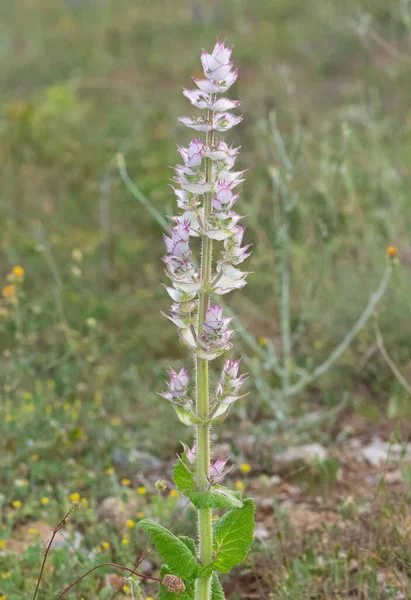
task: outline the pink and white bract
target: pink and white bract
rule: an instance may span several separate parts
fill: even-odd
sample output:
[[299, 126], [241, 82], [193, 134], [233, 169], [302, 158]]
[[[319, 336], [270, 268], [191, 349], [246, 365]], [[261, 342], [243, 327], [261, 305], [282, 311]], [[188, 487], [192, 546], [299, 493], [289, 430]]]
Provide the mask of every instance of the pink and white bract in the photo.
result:
[[[211, 144], [196, 136], [187, 147], [178, 147], [183, 163], [175, 167], [173, 190], [182, 216], [173, 217], [174, 224], [171, 230], [171, 236], [165, 236], [167, 254], [163, 259], [172, 285], [166, 288], [173, 301], [170, 311], [166, 316], [178, 327], [180, 340], [201, 359], [212, 360], [232, 349], [231, 337], [234, 332], [228, 328], [231, 319], [223, 317], [223, 308], [212, 302], [207, 309], [200, 333], [196, 330], [199, 294], [207, 284], [207, 294], [223, 295], [246, 285], [246, 273], [237, 268], [249, 255], [249, 245], [242, 246], [245, 227], [240, 224], [242, 218], [234, 209], [240, 194], [235, 189], [243, 180], [244, 171], [234, 171], [235, 164], [240, 148], [227, 144], [219, 134], [233, 127], [242, 121], [242, 116], [231, 113], [240, 105], [239, 101], [220, 96], [234, 84], [238, 75], [231, 60], [232, 48], [218, 40], [211, 54], [203, 50], [201, 58], [205, 79], [194, 79], [197, 89], [184, 89], [183, 93], [194, 107], [203, 110], [203, 114], [179, 118], [180, 122], [190, 128], [200, 132], [207, 132], [207, 140], [212, 140]], [[245, 379], [244, 375], [237, 377], [238, 362], [228, 360], [224, 368], [212, 403], [215, 417], [222, 416], [239, 396], [238, 392]], [[221, 253], [210, 282], [203, 282], [192, 258], [189, 237], [200, 237], [214, 240], [221, 245]], [[177, 385], [183, 376], [182, 371], [177, 375], [170, 371], [171, 380], [168, 391], [162, 395], [181, 407]], [[206, 194], [211, 200], [211, 211], [205, 212], [204, 206]]]

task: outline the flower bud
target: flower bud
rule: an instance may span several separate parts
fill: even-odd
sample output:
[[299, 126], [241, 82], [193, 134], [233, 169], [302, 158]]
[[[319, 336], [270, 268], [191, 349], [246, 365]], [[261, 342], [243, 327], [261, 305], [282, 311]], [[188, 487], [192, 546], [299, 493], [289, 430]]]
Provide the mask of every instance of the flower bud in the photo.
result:
[[196, 441], [191, 449], [188, 445], [184, 444], [185, 456], [187, 459], [190, 465], [194, 465], [197, 459], [197, 444]]
[[183, 593], [186, 589], [184, 582], [181, 578], [171, 574], [166, 574], [161, 581], [162, 585], [167, 591], [178, 595]]
[[162, 492], [166, 490], [167, 488], [167, 484], [164, 480], [160, 479], [156, 481], [154, 485], [155, 489], [159, 492]]
[[222, 482], [227, 472], [225, 469], [228, 459], [218, 459], [215, 463], [210, 465], [210, 479], [213, 484]]

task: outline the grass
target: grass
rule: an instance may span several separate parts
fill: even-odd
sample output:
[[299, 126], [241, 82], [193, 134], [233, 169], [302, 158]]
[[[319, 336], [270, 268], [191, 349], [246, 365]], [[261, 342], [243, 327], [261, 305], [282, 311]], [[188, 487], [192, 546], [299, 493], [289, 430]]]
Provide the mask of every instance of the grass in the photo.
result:
[[[242, 145], [241, 168], [250, 168], [240, 202], [248, 219], [247, 242], [254, 244], [248, 287], [228, 302], [250, 338], [237, 337], [237, 352], [248, 360], [250, 397], [216, 434], [234, 445], [233, 485], [260, 493], [263, 475], [272, 476], [272, 450], [314, 441], [333, 446], [351, 437], [342, 424], [366, 423], [358, 438], [364, 443], [376, 431], [388, 436], [395, 429], [406, 444], [410, 420], [408, 397], [379, 354], [372, 322], [364, 329], [333, 369], [292, 400], [286, 420], [280, 427], [273, 415], [280, 400], [279, 379], [263, 358], [271, 341], [279, 341], [278, 283], [279, 241], [278, 195], [272, 191], [272, 168], [285, 178], [285, 170], [266, 122], [273, 111], [294, 170], [289, 192], [297, 201], [290, 215], [291, 247], [291, 324], [297, 330], [293, 350], [295, 369], [309, 369], [322, 362], [357, 318], [384, 271], [388, 243], [400, 247], [395, 278], [376, 315], [389, 354], [408, 381], [410, 297], [409, 119], [409, 10], [406, 3], [364, 0], [341, 3], [284, 1], [168, 2], [24, 0], [1, 5], [0, 128], [0, 286], [16, 285], [16, 298], [2, 298], [0, 310], [1, 385], [0, 420], [0, 595], [10, 600], [31, 597], [39, 570], [41, 522], [52, 528], [72, 505], [72, 494], [80, 494], [83, 507], [71, 517], [68, 546], [53, 550], [38, 598], [50, 598], [89, 567], [108, 560], [133, 565], [144, 548], [144, 538], [125, 523], [142, 513], [171, 524], [178, 533], [193, 533], [192, 518], [179, 518], [182, 500], [171, 493], [169, 463], [188, 434], [156, 394], [164, 388], [165, 368], [187, 358], [173, 331], [159, 315], [169, 304], [163, 292], [161, 227], [124, 186], [118, 171], [116, 153], [123, 152], [130, 176], [160, 214], [173, 215], [169, 167], [177, 161], [176, 146], [188, 140], [175, 119], [190, 111], [180, 92], [198, 70], [199, 49], [211, 46], [217, 34], [233, 43], [241, 74], [237, 88], [245, 119], [235, 141]], [[269, 523], [270, 540], [257, 541], [249, 562], [225, 583], [227, 597], [240, 597], [238, 582], [257, 597], [288, 598], [389, 598], [408, 593], [407, 472], [403, 469], [401, 489], [387, 491], [362, 523], [355, 511], [323, 534], [321, 523], [308, 533], [286, 519], [292, 509], [279, 500]], [[373, 492], [341, 489], [332, 464], [310, 466], [302, 479], [304, 500], [314, 503], [313, 481], [335, 513], [350, 495], [361, 505]], [[72, 597], [110, 597], [123, 580], [108, 569], [81, 582]], [[251, 451], [230, 437], [230, 429], [261, 440]], [[6, 280], [16, 265], [24, 267], [24, 282]], [[158, 494], [154, 485], [158, 478], [167, 479], [168, 491]], [[308, 418], [313, 410], [325, 416], [313, 426]], [[154, 597], [156, 589], [145, 583], [143, 597]], [[368, 541], [360, 551], [357, 536], [366, 531]], [[243, 461], [253, 464], [248, 476], [238, 468]], [[110, 497], [115, 517], [101, 510]], [[268, 486], [268, 496], [283, 493]]]

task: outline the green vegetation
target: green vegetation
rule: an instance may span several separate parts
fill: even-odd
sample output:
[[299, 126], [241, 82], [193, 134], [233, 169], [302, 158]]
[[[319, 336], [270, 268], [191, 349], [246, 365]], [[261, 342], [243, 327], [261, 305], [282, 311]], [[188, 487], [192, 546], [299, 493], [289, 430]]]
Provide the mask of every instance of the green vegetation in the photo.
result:
[[[283, 404], [281, 379], [272, 367], [272, 345], [281, 348], [280, 273], [283, 222], [278, 181], [287, 182], [287, 195], [295, 202], [289, 214], [292, 342], [291, 382], [323, 362], [355, 322], [384, 274], [388, 244], [399, 248], [390, 288], [374, 312], [386, 351], [406, 381], [410, 381], [411, 282], [410, 127], [411, 8], [407, 0], [311, 0], [139, 1], [21, 0], [0, 5], [0, 285], [2, 292], [0, 307], [0, 600], [19, 600], [33, 595], [41, 563], [41, 542], [76, 501], [82, 504], [51, 551], [37, 600], [56, 598], [63, 588], [96, 564], [112, 561], [132, 568], [147, 551], [145, 534], [134, 526], [143, 516], [158, 521], [178, 535], [195, 536], [194, 512], [186, 513], [169, 468], [188, 432], [176, 422], [171, 405], [159, 400], [169, 364], [175, 368], [187, 355], [161, 313], [170, 304], [164, 289], [162, 227], [152, 213], [173, 215], [170, 166], [177, 162], [176, 142], [184, 145], [190, 137], [177, 123], [177, 116], [191, 114], [180, 88], [198, 68], [199, 48], [212, 46], [217, 35], [233, 43], [241, 74], [234, 97], [241, 99], [244, 122], [233, 134], [242, 149], [239, 168], [249, 168], [239, 211], [248, 215], [246, 241], [254, 245], [247, 288], [226, 301], [238, 318], [237, 352], [249, 370], [247, 413], [239, 402], [226, 424], [223, 441], [233, 446], [232, 488], [257, 497], [257, 536], [246, 564], [222, 581], [228, 598], [259, 597], [275, 600], [315, 598], [409, 598], [410, 469], [407, 456], [411, 424], [409, 394], [387, 364], [379, 348], [372, 318], [330, 370]], [[119, 587], [123, 598], [140, 593], [134, 576], [123, 585], [123, 573], [107, 566], [81, 581], [69, 597], [109, 599]], [[285, 467], [275, 459], [278, 451], [314, 442], [327, 447], [328, 455]], [[376, 436], [394, 445], [393, 460], [377, 464], [358, 457]], [[129, 176], [139, 189], [140, 202], [121, 181], [116, 155], [123, 153]], [[136, 570], [158, 576], [154, 553]], [[154, 597], [157, 585], [148, 581], [141, 584], [143, 598]], [[167, 490], [156, 489], [157, 479], [166, 479]], [[313, 518], [301, 523], [300, 512]]]

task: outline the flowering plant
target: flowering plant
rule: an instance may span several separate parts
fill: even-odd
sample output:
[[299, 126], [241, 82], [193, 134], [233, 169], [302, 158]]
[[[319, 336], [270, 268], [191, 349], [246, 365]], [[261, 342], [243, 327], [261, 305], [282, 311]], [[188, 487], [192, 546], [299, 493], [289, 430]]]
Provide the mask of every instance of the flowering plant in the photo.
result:
[[[231, 61], [232, 49], [218, 40], [211, 54], [203, 50], [201, 58], [205, 79], [193, 79], [198, 89], [183, 92], [194, 107], [207, 111], [203, 115], [192, 118], [182, 117], [179, 121], [196, 131], [205, 132], [205, 141], [196, 136], [186, 148], [179, 148], [183, 164], [176, 165], [173, 188], [181, 214], [174, 218], [170, 237], [165, 236], [166, 255], [163, 259], [171, 285], [165, 287], [172, 300], [170, 311], [166, 316], [176, 325], [181, 342], [194, 354], [196, 365], [195, 400], [190, 397], [190, 378], [188, 370], [182, 366], [178, 373], [170, 368], [168, 390], [161, 395], [172, 403], [178, 417], [185, 425], [194, 427], [196, 441], [191, 448], [185, 445], [173, 472], [174, 482], [179, 491], [189, 498], [198, 511], [198, 548], [195, 540], [186, 537], [178, 538], [161, 526], [144, 518], [138, 525], [149, 534], [163, 560], [159, 590], [160, 598], [170, 600], [175, 597], [199, 600], [221, 600], [225, 596], [217, 574], [226, 573], [245, 559], [253, 538], [255, 504], [252, 499], [243, 500], [239, 494], [221, 485], [227, 472], [226, 460], [210, 461], [210, 426], [225, 419], [233, 403], [241, 397], [240, 390], [247, 376], [239, 374], [240, 361], [227, 358], [214, 393], [209, 391], [209, 362], [232, 349], [231, 338], [234, 332], [230, 327], [231, 319], [223, 316], [223, 307], [211, 301], [211, 295], [222, 295], [244, 286], [247, 273], [237, 268], [249, 255], [249, 246], [242, 246], [245, 227], [239, 223], [242, 218], [233, 209], [239, 194], [234, 190], [243, 180], [244, 171], [233, 171], [239, 149], [227, 144], [219, 135], [241, 122], [242, 118], [229, 112], [239, 106], [239, 102], [219, 97], [233, 85], [238, 75]], [[201, 268], [196, 267], [190, 244], [190, 237], [201, 237]], [[215, 241], [222, 246], [219, 258], [213, 267], [212, 251]], [[213, 526], [212, 509], [229, 509]]]

